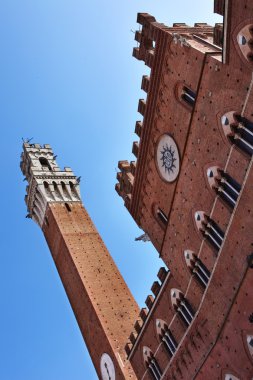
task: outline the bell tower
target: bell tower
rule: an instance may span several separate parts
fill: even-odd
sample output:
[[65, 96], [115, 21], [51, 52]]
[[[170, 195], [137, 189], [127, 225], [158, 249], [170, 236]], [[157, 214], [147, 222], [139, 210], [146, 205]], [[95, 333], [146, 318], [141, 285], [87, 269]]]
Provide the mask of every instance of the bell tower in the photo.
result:
[[21, 158], [21, 169], [28, 182], [27, 191], [25, 198], [28, 210], [28, 217], [32, 219], [39, 225], [43, 232], [80, 328], [99, 378], [103, 380], [137, 379], [126, 357], [124, 347], [138, 314], [139, 309], [134, 299], [83, 205], [81, 199], [79, 187], [80, 179], [76, 177], [70, 168], [60, 169], [56, 162], [56, 158], [49, 144], [44, 145], [24, 143]]

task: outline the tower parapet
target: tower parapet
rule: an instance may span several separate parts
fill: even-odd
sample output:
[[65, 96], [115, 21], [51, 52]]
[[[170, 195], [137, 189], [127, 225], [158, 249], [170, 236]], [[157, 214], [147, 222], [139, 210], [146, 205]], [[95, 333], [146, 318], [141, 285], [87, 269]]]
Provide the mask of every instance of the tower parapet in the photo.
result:
[[50, 145], [46, 144], [45, 145], [24, 143], [23, 146], [24, 151], [21, 156], [21, 161], [20, 166], [23, 174], [28, 182], [28, 185], [26, 189], [27, 193], [25, 197], [25, 201], [27, 205], [28, 213], [28, 217], [30, 217], [42, 227], [44, 220], [47, 204], [51, 202], [81, 202], [79, 185], [79, 181], [70, 168], [66, 166], [63, 171], [59, 167], [56, 161], [56, 157]]

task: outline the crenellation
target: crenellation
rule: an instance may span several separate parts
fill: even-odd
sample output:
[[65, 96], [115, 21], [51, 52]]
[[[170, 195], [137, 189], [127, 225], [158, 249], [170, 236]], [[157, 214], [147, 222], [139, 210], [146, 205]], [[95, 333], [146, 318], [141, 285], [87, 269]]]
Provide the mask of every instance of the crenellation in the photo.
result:
[[140, 137], [141, 137], [143, 127], [143, 123], [140, 121], [136, 121], [135, 128], [135, 132], [139, 138]]
[[146, 103], [147, 102], [143, 99], [140, 99], [138, 105], [138, 112], [143, 116], [145, 115]]

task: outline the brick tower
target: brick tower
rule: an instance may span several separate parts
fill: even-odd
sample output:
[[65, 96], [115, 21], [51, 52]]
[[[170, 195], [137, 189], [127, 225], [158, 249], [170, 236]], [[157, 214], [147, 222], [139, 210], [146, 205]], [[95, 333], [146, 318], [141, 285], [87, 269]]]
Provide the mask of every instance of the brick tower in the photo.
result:
[[25, 199], [30, 217], [39, 225], [45, 236], [53, 258], [77, 320], [99, 378], [103, 380], [134, 379], [136, 378], [130, 364], [126, 360], [126, 356], [124, 348], [126, 341], [137, 315], [138, 309], [136, 303], [83, 205], [81, 200], [79, 188], [79, 181], [70, 168], [60, 169], [55, 161], [55, 157], [50, 145], [44, 145], [24, 143], [21, 158], [21, 169], [28, 182], [27, 193]]

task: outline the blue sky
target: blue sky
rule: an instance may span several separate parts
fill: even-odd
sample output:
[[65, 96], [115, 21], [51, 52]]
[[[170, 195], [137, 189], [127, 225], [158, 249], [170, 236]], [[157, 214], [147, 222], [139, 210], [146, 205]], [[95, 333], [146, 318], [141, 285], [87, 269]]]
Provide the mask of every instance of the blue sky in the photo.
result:
[[19, 167], [22, 137], [34, 137], [33, 142], [52, 144], [61, 167], [70, 166], [78, 176], [82, 176], [81, 190], [84, 203], [141, 308], [162, 263], [150, 243], [135, 242], [134, 238], [141, 234], [114, 189], [117, 163], [120, 159], [135, 159], [131, 154], [132, 144], [138, 138], [134, 134], [135, 121], [141, 118], [137, 111], [138, 99], [146, 96], [140, 89], [142, 75], [147, 72], [147, 68], [131, 56], [133, 48], [136, 44], [131, 29], [137, 29], [136, 16], [139, 11], [151, 13], [159, 21], [170, 25], [174, 22], [185, 22], [191, 25], [195, 22], [221, 23], [221, 18], [212, 14], [213, 0], [178, 0], [134, 1], [28, 0], [8, 0], [0, 2], [0, 28], [1, 38], [0, 83], [1, 147], [2, 157], [1, 161], [2, 183], [0, 190], [2, 202], [1, 207], [1, 274], [0, 278], [1, 300], [0, 379], [5, 380], [92, 380], [97, 378], [63, 288], [41, 231], [35, 223], [25, 218], [26, 210], [24, 201], [25, 185]]

